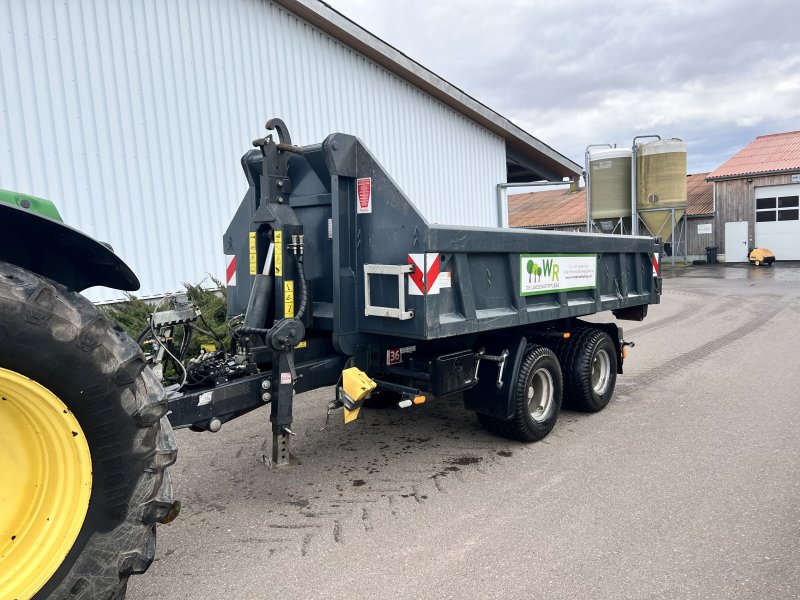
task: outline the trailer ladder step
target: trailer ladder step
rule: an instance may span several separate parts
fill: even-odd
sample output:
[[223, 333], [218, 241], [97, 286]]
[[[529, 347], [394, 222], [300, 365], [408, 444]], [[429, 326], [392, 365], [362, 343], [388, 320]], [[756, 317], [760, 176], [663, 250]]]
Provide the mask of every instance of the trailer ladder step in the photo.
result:
[[[413, 272], [414, 266], [409, 264], [404, 265], [364, 264], [365, 316], [374, 316], [404, 320], [412, 319], [414, 315], [414, 310], [405, 311], [405, 274]], [[386, 307], [373, 305], [371, 302], [370, 281], [370, 275], [386, 275], [398, 277], [398, 307]]]

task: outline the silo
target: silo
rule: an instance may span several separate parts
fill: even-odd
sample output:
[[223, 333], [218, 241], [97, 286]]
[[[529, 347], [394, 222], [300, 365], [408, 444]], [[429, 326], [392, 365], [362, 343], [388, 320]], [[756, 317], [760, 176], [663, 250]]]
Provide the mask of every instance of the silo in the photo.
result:
[[650, 142], [637, 146], [636, 158], [637, 204], [639, 215], [652, 235], [661, 237], [665, 243], [671, 240], [673, 232], [673, 225], [677, 225], [686, 212], [687, 198], [687, 149], [685, 143], [677, 138]]
[[590, 220], [605, 219], [619, 219], [631, 216], [631, 160], [632, 152], [630, 148], [609, 148], [590, 151], [588, 163], [589, 171], [588, 183], [590, 198]]

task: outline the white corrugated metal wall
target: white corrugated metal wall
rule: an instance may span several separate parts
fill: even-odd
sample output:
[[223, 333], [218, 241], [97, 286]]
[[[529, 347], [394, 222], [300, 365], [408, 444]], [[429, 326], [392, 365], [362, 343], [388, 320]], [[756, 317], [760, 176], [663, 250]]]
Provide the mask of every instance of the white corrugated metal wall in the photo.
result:
[[[221, 237], [247, 186], [238, 161], [271, 116], [281, 116], [297, 144], [317, 143], [334, 130], [359, 135], [432, 223], [496, 225], [495, 185], [506, 180], [505, 147], [503, 140], [281, 8], [263, 0], [0, 0], [0, 187], [53, 199], [68, 223], [112, 245], [142, 279], [141, 296], [161, 294], [224, 272]], [[120, 292], [92, 289], [91, 298], [99, 301], [120, 298]]]

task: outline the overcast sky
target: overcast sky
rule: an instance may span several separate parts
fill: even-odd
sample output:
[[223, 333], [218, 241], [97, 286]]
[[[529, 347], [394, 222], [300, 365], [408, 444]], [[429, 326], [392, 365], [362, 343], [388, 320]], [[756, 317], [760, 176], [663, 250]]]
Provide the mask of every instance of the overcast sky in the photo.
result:
[[634, 135], [656, 133], [664, 137], [680, 137], [688, 143], [689, 172], [711, 171], [758, 135], [800, 129], [800, 4], [795, 0], [592, 1], [564, 0], [496, 1], [478, 0], [329, 0], [329, 5], [582, 166], [585, 146], [592, 143], [613, 143], [629, 147]]

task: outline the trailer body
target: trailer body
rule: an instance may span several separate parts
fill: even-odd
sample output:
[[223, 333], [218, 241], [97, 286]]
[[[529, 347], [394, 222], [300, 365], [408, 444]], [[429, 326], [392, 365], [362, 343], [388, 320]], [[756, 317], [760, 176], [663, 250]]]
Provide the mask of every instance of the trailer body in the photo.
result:
[[[621, 319], [643, 320], [649, 305], [660, 302], [661, 278], [654, 264], [661, 245], [657, 238], [438, 225], [428, 223], [359, 139], [340, 133], [330, 135], [319, 145], [294, 147], [282, 121], [267, 123], [280, 137], [259, 139], [240, 161], [250, 186], [222, 240], [228, 262], [228, 316], [246, 315], [242, 334], [250, 372], [210, 389], [188, 390], [170, 400], [172, 425], [208, 429], [269, 402], [274, 435], [285, 440], [273, 448], [287, 447], [293, 393], [340, 383], [343, 369], [355, 367], [376, 381], [378, 386], [411, 397], [463, 392], [467, 408], [504, 420], [513, 415], [513, 378], [531, 344], [560, 340], [581, 325], [580, 317], [608, 310]], [[615, 371], [622, 372], [623, 333], [613, 323], [593, 326], [609, 333], [617, 356]]]

